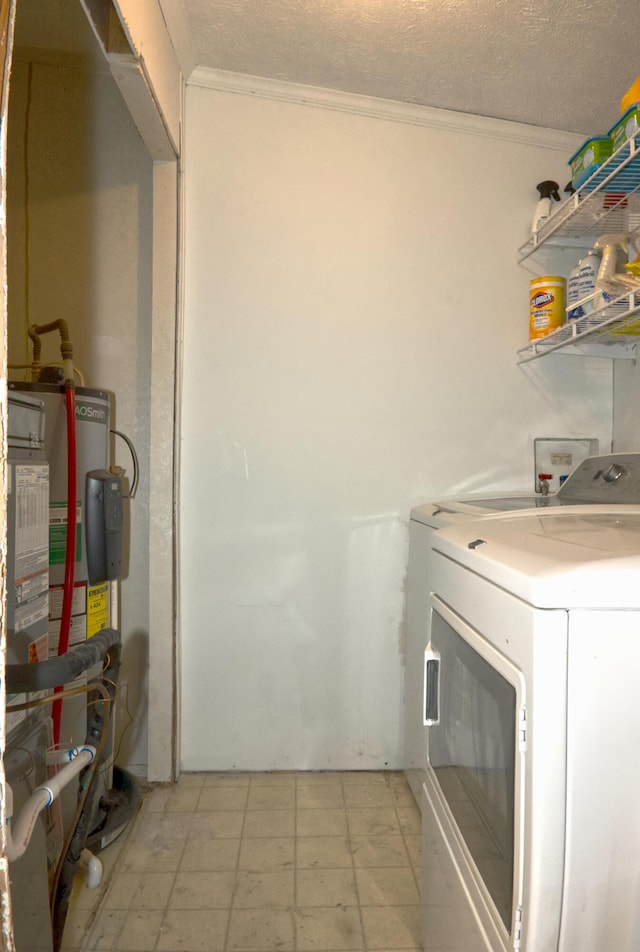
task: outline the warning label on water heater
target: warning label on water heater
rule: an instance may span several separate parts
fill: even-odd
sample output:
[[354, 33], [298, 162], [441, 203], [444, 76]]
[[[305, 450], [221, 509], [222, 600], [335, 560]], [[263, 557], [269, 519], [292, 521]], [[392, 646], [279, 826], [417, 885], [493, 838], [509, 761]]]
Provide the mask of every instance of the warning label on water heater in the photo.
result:
[[[51, 502], [49, 509], [49, 564], [54, 565], [65, 565], [66, 555], [67, 521], [68, 506], [66, 502]], [[81, 531], [82, 509], [78, 501], [76, 513], [76, 562], [82, 559]]]
[[47, 518], [49, 487], [47, 465], [17, 465], [15, 469], [16, 510], [15, 527], [15, 578], [18, 603], [36, 595], [47, 586], [48, 551]]
[[[50, 619], [61, 619], [62, 613], [64, 594], [64, 585], [51, 586], [49, 590], [49, 615]], [[72, 601], [71, 614], [74, 616], [86, 613], [86, 583], [82, 582], [75, 582]]]
[[95, 586], [89, 587], [87, 591], [87, 637], [91, 637], [103, 629], [109, 627], [109, 583], [107, 582]]

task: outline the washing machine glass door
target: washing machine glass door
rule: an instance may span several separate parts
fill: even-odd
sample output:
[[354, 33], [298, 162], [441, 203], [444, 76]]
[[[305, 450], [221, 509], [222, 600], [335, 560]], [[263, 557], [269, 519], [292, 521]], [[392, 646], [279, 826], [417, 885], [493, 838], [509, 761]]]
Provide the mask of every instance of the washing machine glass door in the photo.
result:
[[[431, 621], [431, 648], [438, 660], [439, 685], [432, 682], [427, 688], [427, 702], [437, 713], [429, 729], [428, 760], [443, 796], [507, 932], [512, 933], [516, 860], [514, 839], [519, 795], [518, 773], [521, 768], [517, 735], [524, 685], [521, 672], [435, 598]], [[436, 690], [438, 695], [435, 707], [429, 693]]]

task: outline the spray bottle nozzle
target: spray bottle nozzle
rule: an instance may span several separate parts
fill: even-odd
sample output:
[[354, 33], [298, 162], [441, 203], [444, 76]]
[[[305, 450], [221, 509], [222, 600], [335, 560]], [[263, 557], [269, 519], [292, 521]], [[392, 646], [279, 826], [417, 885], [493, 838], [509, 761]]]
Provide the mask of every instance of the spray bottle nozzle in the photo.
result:
[[594, 248], [601, 250], [605, 250], [606, 248], [618, 246], [626, 250], [628, 238], [629, 237], [628, 233], [612, 233], [601, 235], [595, 243]]
[[612, 233], [601, 235], [595, 243], [594, 248], [602, 251], [602, 261], [597, 275], [596, 288], [602, 290], [606, 288], [605, 282], [613, 277], [618, 271], [619, 258], [618, 251], [619, 249], [626, 254], [627, 250], [627, 243], [629, 237], [627, 233]]
[[550, 180], [545, 180], [537, 185], [536, 187], [540, 194], [540, 199], [552, 198], [556, 201], [560, 201], [559, 186], [557, 182]]

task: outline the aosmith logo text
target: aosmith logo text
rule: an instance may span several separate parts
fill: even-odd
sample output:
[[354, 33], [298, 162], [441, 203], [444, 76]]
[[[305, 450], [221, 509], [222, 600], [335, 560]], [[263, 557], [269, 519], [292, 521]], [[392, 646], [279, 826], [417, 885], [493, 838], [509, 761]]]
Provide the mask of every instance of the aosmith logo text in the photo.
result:
[[76, 420], [88, 422], [107, 423], [107, 411], [103, 405], [83, 401], [81, 402], [76, 402], [75, 408], [76, 416]]
[[532, 298], [531, 303], [532, 307], [537, 308], [545, 306], [554, 302], [555, 298], [553, 294], [548, 292], [540, 292]]

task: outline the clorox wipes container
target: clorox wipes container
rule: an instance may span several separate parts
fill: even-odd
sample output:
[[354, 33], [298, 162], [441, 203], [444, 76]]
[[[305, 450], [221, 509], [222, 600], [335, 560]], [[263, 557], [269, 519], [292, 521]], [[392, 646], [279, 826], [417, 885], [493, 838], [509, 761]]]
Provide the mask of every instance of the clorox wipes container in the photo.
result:
[[530, 327], [529, 340], [536, 340], [544, 337], [563, 325], [565, 320], [565, 300], [566, 280], [560, 276], [544, 276], [530, 281]]

